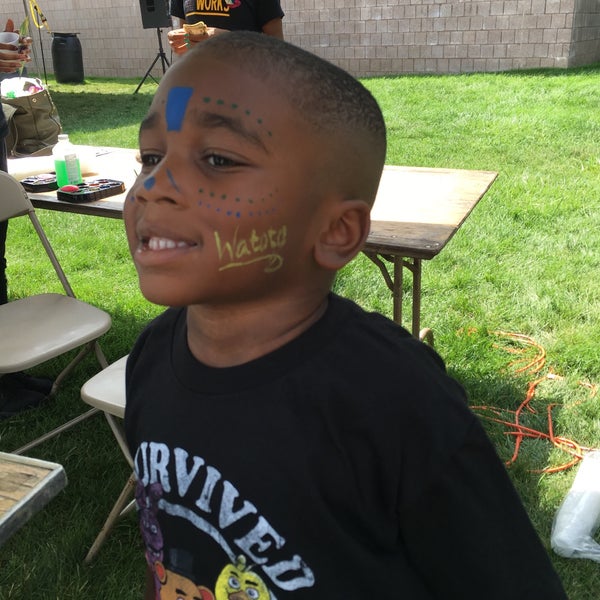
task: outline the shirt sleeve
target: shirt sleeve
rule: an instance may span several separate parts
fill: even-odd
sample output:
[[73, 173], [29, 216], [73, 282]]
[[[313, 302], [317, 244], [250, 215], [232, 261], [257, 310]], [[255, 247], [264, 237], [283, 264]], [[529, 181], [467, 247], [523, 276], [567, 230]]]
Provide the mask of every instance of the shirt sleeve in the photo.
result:
[[258, 5], [257, 16], [258, 26], [263, 27], [268, 22], [274, 19], [284, 17], [284, 13], [281, 7], [279, 0], [256, 0]]
[[568, 600], [563, 587], [507, 473], [479, 422], [474, 421], [465, 442], [454, 454], [432, 484], [424, 490], [418, 501], [400, 511], [402, 541], [415, 568], [430, 588], [434, 598], [460, 598], [464, 600], [500, 600], [511, 599]]
[[169, 9], [169, 15], [180, 18], [185, 20], [185, 14], [183, 8], [183, 4], [182, 0], [170, 0]]

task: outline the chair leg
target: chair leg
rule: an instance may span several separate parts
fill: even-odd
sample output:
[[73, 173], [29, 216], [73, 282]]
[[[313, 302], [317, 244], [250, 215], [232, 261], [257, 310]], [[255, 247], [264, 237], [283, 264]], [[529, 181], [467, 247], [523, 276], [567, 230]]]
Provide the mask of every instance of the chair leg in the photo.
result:
[[97, 359], [102, 368], [103, 369], [108, 368], [109, 364], [97, 340], [94, 343], [94, 351]]
[[59, 386], [66, 377], [88, 354], [94, 351], [101, 368], [106, 368], [108, 364], [96, 340], [85, 345], [64, 369], [58, 375], [55, 380], [50, 393], [50, 396], [54, 395]]
[[[49, 398], [53, 396], [57, 389], [64, 379], [74, 368], [78, 364], [93, 350], [102, 369], [108, 367], [108, 363], [100, 346], [97, 341], [93, 341], [84, 346], [73, 359], [56, 378], [49, 394]], [[76, 425], [100, 411], [96, 408], [93, 408], [35, 439], [23, 446], [13, 451], [13, 454], [22, 454], [27, 451], [54, 437]]]
[[100, 412], [98, 408], [93, 408], [74, 418], [50, 431], [35, 439], [23, 446], [11, 452], [14, 454], [22, 454], [48, 440], [58, 435], [97, 413]]
[[134, 465], [133, 461], [129, 452], [125, 434], [121, 420], [115, 417], [109, 413], [105, 412], [105, 416], [112, 431], [114, 436], [116, 439], [122, 452], [132, 469], [133, 469]]
[[127, 504], [134, 491], [135, 485], [135, 477], [132, 473], [106, 520], [102, 529], [96, 538], [84, 560], [87, 565], [95, 558], [100, 548], [108, 536], [115, 524], [118, 518], [128, 510]]

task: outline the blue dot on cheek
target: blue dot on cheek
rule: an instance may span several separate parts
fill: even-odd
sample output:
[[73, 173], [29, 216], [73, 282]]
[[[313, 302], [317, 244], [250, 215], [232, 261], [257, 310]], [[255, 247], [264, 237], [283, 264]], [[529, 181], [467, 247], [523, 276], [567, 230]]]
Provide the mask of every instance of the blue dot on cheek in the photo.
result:
[[156, 181], [155, 178], [156, 177], [150, 177], [146, 179], [143, 184], [145, 189], [147, 190], [151, 190], [154, 186]]

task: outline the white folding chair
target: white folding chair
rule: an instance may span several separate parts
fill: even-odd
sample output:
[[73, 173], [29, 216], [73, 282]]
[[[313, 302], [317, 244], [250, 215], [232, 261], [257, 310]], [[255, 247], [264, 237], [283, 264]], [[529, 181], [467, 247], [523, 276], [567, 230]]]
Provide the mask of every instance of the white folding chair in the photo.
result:
[[[82, 386], [81, 393], [82, 399], [96, 409], [100, 410], [104, 413], [119, 446], [129, 464], [133, 468], [133, 462], [128, 450], [122, 425], [125, 408], [125, 369], [127, 357], [126, 355], [95, 375]], [[127, 513], [135, 505], [131, 500], [135, 485], [135, 479], [132, 473], [109, 514], [101, 530], [85, 558], [85, 562], [89, 563], [94, 559], [103, 543], [112, 529], [119, 517]]]
[[[89, 304], [76, 299], [72, 289], [52, 247], [38, 219], [33, 206], [21, 184], [7, 173], [0, 171], [0, 222], [27, 215], [47, 254], [62, 285], [64, 293], [45, 293], [24, 297], [0, 306], [0, 376], [25, 370], [74, 350], [80, 350], [55, 379], [50, 395], [54, 394], [61, 382], [88, 353], [94, 352], [101, 367], [106, 367], [108, 363], [97, 341], [111, 326], [111, 318], [109, 314]], [[20, 454], [57, 435], [95, 413], [99, 410], [92, 409], [12, 452]]]

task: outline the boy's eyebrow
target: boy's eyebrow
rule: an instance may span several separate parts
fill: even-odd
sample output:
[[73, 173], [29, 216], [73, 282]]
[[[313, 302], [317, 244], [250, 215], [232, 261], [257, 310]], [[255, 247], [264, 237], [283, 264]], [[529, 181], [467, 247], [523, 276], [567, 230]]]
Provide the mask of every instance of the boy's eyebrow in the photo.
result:
[[[268, 152], [268, 151], [262, 139], [257, 133], [252, 131], [243, 125], [241, 119], [227, 116], [221, 114], [208, 112], [202, 112], [197, 119], [197, 123], [199, 126], [213, 129], [220, 128], [228, 129], [256, 146], [260, 147], [263, 151]], [[156, 127], [161, 118], [158, 112], [149, 113], [142, 121], [139, 130], [140, 132]]]
[[199, 126], [209, 128], [224, 128], [229, 130], [248, 141], [254, 145], [260, 147], [263, 151], [268, 152], [266, 147], [261, 137], [255, 132], [244, 126], [241, 119], [216, 113], [204, 112], [198, 116], [197, 123]]
[[159, 117], [158, 113], [154, 112], [145, 117], [141, 122], [139, 130], [140, 132], [146, 129], [150, 129], [154, 127]]

